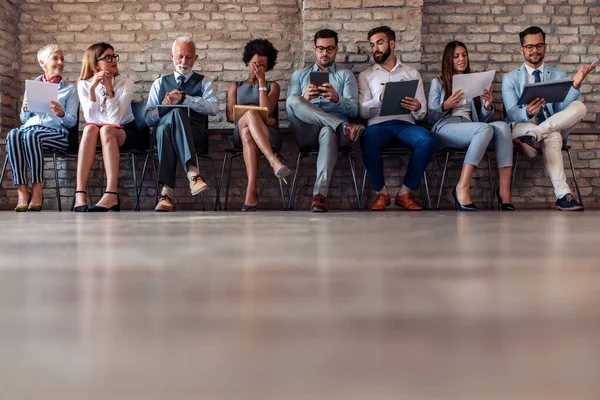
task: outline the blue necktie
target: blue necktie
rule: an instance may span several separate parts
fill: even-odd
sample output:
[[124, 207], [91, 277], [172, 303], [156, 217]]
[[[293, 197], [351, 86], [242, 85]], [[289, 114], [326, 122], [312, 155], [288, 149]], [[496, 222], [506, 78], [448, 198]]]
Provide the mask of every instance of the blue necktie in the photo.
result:
[[[541, 82], [541, 71], [537, 69], [533, 71], [534, 79], [534, 83], [538, 83]], [[538, 119], [538, 123], [541, 123], [546, 120], [546, 117], [544, 113], [543, 106], [538, 113], [537, 115]]]
[[177, 81], [178, 89], [181, 91], [185, 82], [185, 77], [182, 75], [181, 75], [177, 77]]

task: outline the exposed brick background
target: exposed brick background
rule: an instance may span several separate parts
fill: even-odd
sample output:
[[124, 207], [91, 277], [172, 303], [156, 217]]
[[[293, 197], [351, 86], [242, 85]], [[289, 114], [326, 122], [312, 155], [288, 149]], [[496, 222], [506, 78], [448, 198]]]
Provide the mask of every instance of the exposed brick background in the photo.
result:
[[[0, 0], [0, 69], [0, 138], [15, 124], [15, 111], [22, 95], [22, 81], [42, 73], [34, 57], [39, 47], [52, 41], [64, 47], [67, 64], [65, 78], [73, 83], [77, 78], [83, 53], [90, 44], [108, 40], [121, 56], [120, 71], [136, 81], [136, 100], [146, 99], [152, 80], [172, 70], [169, 52], [173, 38], [185, 34], [192, 36], [198, 44], [198, 70], [214, 79], [219, 93], [220, 114], [210, 120], [211, 127], [230, 127], [224, 116], [226, 90], [230, 82], [244, 79], [248, 73], [240, 57], [246, 40], [262, 37], [271, 40], [279, 50], [278, 64], [268, 77], [281, 83], [280, 113], [281, 126], [287, 126], [284, 104], [288, 82], [293, 70], [313, 63], [312, 38], [316, 30], [327, 27], [336, 30], [340, 37], [339, 63], [358, 73], [372, 64], [366, 33], [373, 27], [386, 24], [395, 28], [398, 37], [397, 54], [401, 60], [420, 69], [427, 83], [439, 73], [442, 49], [447, 42], [455, 38], [468, 43], [474, 70], [498, 69], [495, 87], [496, 107], [502, 111], [500, 91], [501, 76], [522, 62], [518, 49], [518, 31], [532, 24], [538, 24], [548, 32], [549, 50], [547, 60], [571, 72], [581, 63], [600, 59], [600, 5], [597, 0], [239, 0], [167, 1], [55, 0]], [[585, 81], [583, 98], [589, 110], [581, 129], [592, 134], [571, 137], [576, 166], [587, 202], [600, 198], [600, 154], [596, 154], [597, 134], [600, 127], [600, 72], [595, 72]], [[515, 201], [554, 202], [549, 179], [544, 177], [543, 162], [520, 163], [514, 190]], [[339, 162], [330, 191], [331, 208], [350, 208], [354, 200], [347, 159]], [[262, 207], [279, 207], [278, 186], [267, 163], [262, 160], [259, 181], [259, 194]], [[307, 208], [315, 178], [314, 159], [303, 160], [296, 208]], [[246, 181], [242, 159], [233, 162], [231, 208], [237, 208], [243, 200]], [[69, 205], [74, 188], [75, 163], [59, 162], [64, 207]], [[486, 163], [475, 174], [473, 193], [475, 201], [488, 201]], [[190, 196], [182, 173], [176, 191], [179, 208], [198, 208], [201, 200]], [[120, 190], [124, 202], [130, 202], [133, 190], [129, 160], [124, 160], [121, 167]], [[390, 161], [386, 162], [387, 184], [393, 189], [401, 183], [406, 162]], [[213, 136], [210, 140], [211, 154], [220, 173], [223, 148], [231, 146], [229, 136]], [[7, 208], [16, 201], [9, 174], [0, 195], [0, 207]], [[282, 153], [290, 167], [294, 170], [297, 150], [291, 137], [285, 137]], [[145, 180], [143, 207], [152, 208], [154, 190], [149, 173]], [[90, 176], [90, 184], [97, 200], [102, 173], [99, 162]], [[448, 189], [457, 181], [461, 159], [451, 162]], [[56, 207], [56, 199], [51, 190], [46, 190], [46, 205]], [[430, 183], [431, 192], [437, 194], [438, 175]], [[357, 152], [359, 179], [363, 170]], [[54, 188], [53, 179], [47, 179], [46, 188]], [[212, 191], [206, 195], [207, 204], [214, 195]], [[47, 178], [53, 178], [52, 170], [47, 170]], [[200, 164], [210, 179], [209, 169]]]

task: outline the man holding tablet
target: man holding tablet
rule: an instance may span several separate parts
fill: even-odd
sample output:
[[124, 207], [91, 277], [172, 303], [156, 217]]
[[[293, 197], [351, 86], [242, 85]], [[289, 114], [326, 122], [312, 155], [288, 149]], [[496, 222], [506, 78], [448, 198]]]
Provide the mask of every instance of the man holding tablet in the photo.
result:
[[335, 60], [338, 50], [338, 34], [330, 29], [322, 29], [315, 34], [313, 48], [315, 56], [315, 65], [295, 71], [289, 83], [286, 111], [300, 151], [309, 150], [318, 147], [317, 175], [313, 191], [312, 212], [324, 212], [328, 209], [326, 200], [332, 173], [338, 158], [338, 150], [341, 138], [346, 137], [351, 141], [357, 141], [365, 127], [361, 125], [348, 123], [348, 119], [356, 117], [358, 113], [358, 87], [353, 73], [348, 69], [337, 66]]
[[[436, 147], [436, 138], [432, 132], [414, 124], [415, 120], [424, 120], [427, 114], [427, 105], [421, 76], [417, 70], [401, 63], [394, 53], [396, 34], [388, 25], [369, 30], [368, 37], [375, 65], [361, 73], [358, 80], [359, 84], [360, 114], [363, 118], [369, 119], [361, 140], [361, 146], [363, 161], [372, 184], [377, 194], [371, 209], [375, 211], [384, 211], [391, 203], [391, 197], [385, 185], [383, 159], [380, 150], [398, 143], [413, 149], [401, 189], [395, 198], [396, 205], [410, 211], [422, 210], [412, 197], [411, 192], [417, 189], [424, 172]], [[384, 102], [384, 97], [398, 96], [397, 92], [384, 93], [389, 82], [404, 82], [408, 84], [416, 80], [416, 89], [408, 96], [401, 95], [393, 101], [401, 107], [390, 115], [386, 112], [388, 100]]]
[[503, 77], [502, 88], [503, 100], [508, 122], [512, 124], [513, 136], [525, 155], [531, 158], [536, 158], [538, 146], [543, 149], [545, 166], [552, 182], [557, 200], [554, 207], [558, 210], [573, 211], [583, 210], [583, 206], [575, 200], [567, 183], [561, 150], [563, 141], [586, 114], [586, 107], [582, 102], [577, 100], [581, 92], [581, 85], [586, 76], [595, 69], [597, 64], [581, 65], [574, 77], [572, 85], [562, 102], [548, 103], [542, 97], [535, 98], [525, 105], [518, 105], [526, 85], [563, 80], [567, 77], [566, 71], [543, 64], [547, 46], [544, 31], [535, 25], [519, 33], [521, 46], [520, 51], [525, 60], [524, 64]]

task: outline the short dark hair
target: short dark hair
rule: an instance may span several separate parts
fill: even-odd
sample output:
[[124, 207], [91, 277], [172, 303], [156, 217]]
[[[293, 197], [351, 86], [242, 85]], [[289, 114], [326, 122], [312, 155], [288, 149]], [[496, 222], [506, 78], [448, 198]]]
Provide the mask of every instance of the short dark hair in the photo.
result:
[[317, 39], [324, 38], [334, 38], [336, 46], [337, 46], [338, 42], [338, 35], [335, 31], [328, 29], [322, 29], [315, 33], [314, 38], [314, 43], [316, 46]]
[[545, 41], [545, 33], [540, 27], [536, 26], [531, 26], [519, 33], [520, 41], [521, 46], [524, 46], [525, 36], [530, 35], [536, 35], [541, 33], [543, 37], [544, 43]]
[[242, 59], [247, 66], [254, 55], [267, 56], [267, 71], [271, 70], [275, 66], [277, 58], [278, 51], [271, 42], [265, 39], [256, 39], [248, 41], [245, 46]]
[[368, 41], [374, 35], [380, 33], [385, 33], [389, 41], [394, 41], [396, 40], [396, 36], [394, 30], [393, 30], [388, 26], [381, 26], [371, 29], [368, 33]]

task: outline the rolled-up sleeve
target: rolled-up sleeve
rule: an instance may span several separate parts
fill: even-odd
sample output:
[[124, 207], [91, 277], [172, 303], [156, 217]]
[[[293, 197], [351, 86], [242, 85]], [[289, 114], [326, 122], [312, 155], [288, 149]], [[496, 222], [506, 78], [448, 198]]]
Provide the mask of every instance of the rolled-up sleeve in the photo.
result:
[[201, 114], [210, 115], [216, 115], [218, 111], [218, 100], [212, 79], [205, 77], [202, 82], [203, 90], [203, 96], [187, 96], [182, 105], [189, 105], [191, 109]]

